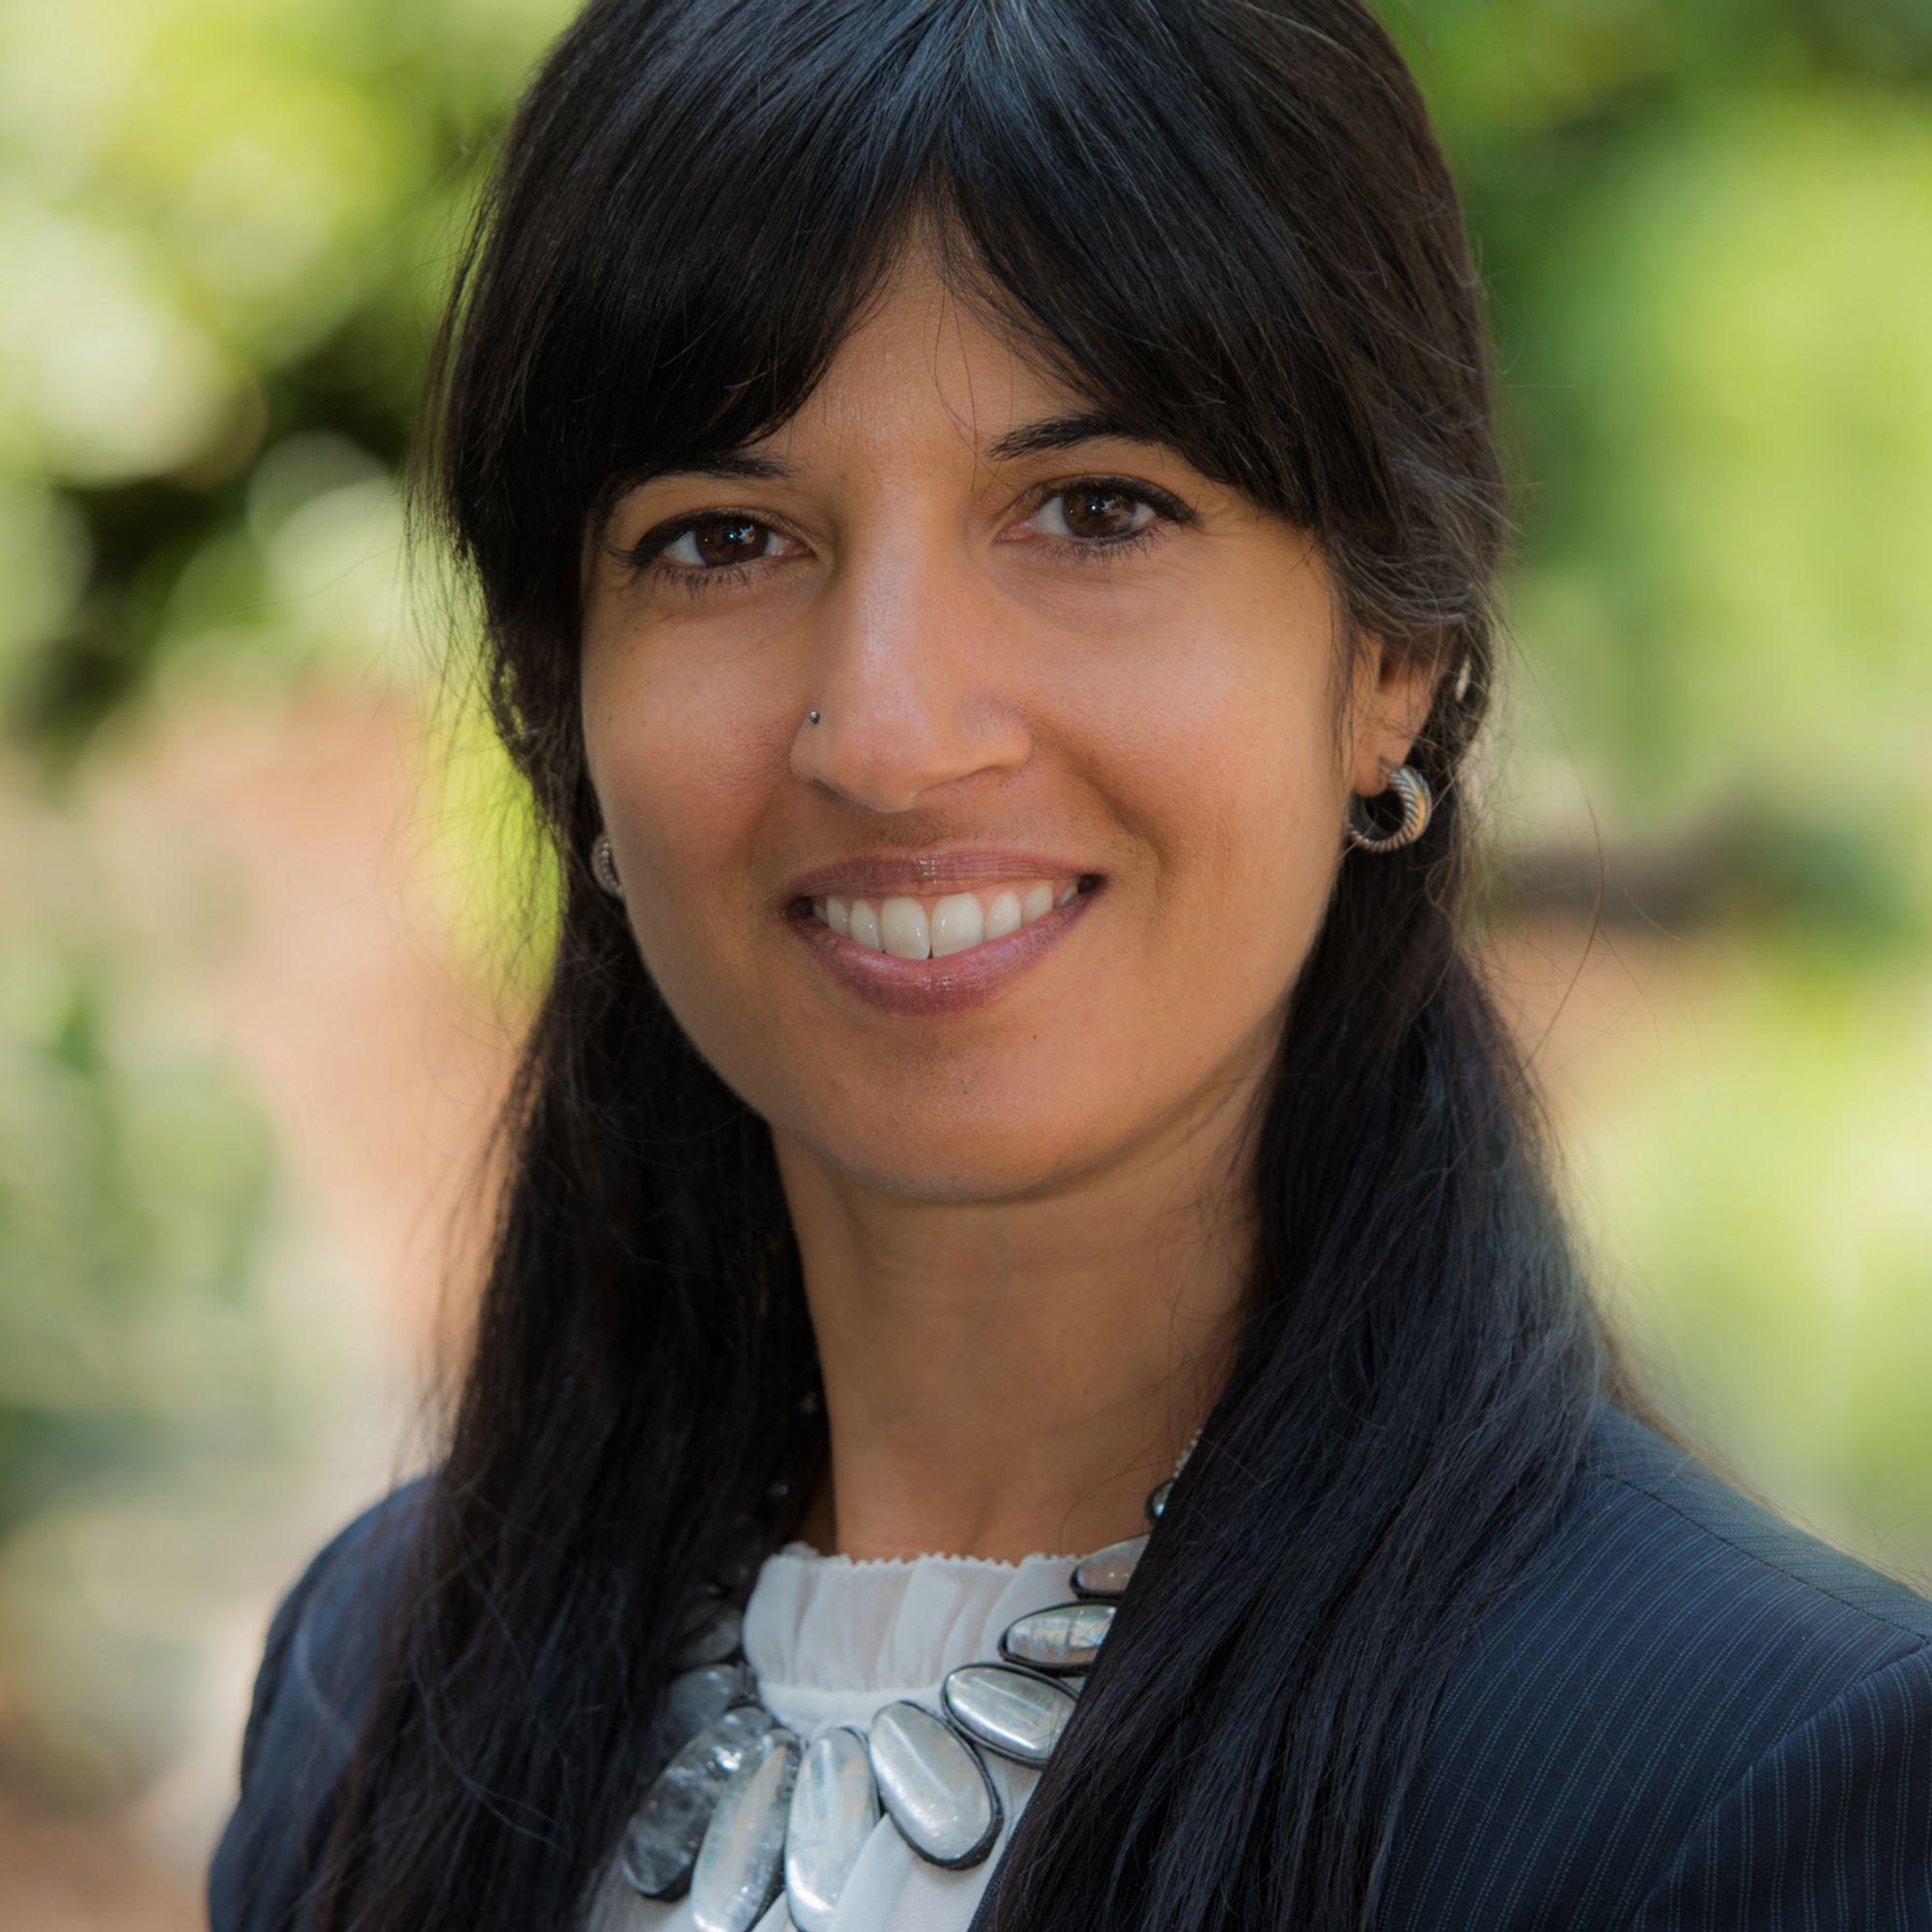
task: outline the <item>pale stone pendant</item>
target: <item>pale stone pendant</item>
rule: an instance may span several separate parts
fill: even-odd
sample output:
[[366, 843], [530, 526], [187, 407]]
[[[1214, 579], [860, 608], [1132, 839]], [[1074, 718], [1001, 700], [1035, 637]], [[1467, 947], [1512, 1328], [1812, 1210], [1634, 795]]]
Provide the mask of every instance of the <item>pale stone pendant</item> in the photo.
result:
[[975, 1865], [986, 1857], [998, 1833], [1002, 1815], [998, 1795], [986, 1769], [968, 1740], [937, 1714], [912, 1700], [896, 1700], [882, 1707], [870, 1720], [868, 1746], [871, 1768], [885, 1810], [913, 1850], [932, 1863], [954, 1868]]
[[689, 1887], [692, 1869], [721, 1793], [774, 1719], [758, 1705], [730, 1709], [687, 1742], [652, 1782], [625, 1833], [620, 1856], [623, 1878], [644, 1896], [662, 1900], [681, 1897]]
[[1080, 1560], [1072, 1574], [1072, 1586], [1076, 1595], [1084, 1599], [1117, 1599], [1123, 1595], [1136, 1566], [1150, 1540], [1151, 1532], [1111, 1545]]
[[946, 1713], [978, 1743], [1014, 1761], [1037, 1767], [1046, 1764], [1074, 1707], [1074, 1698], [1063, 1684], [1029, 1670], [990, 1663], [972, 1663], [950, 1670], [941, 1687]]
[[1150, 1494], [1146, 1501], [1146, 1512], [1150, 1521], [1157, 1521], [1162, 1515], [1172, 1489], [1174, 1478], [1169, 1478], [1156, 1487]]
[[668, 1688], [665, 1703], [652, 1731], [653, 1751], [666, 1759], [704, 1727], [735, 1705], [756, 1702], [755, 1685], [748, 1665], [741, 1662], [698, 1665], [674, 1677]]
[[851, 1726], [838, 1726], [814, 1741], [805, 1752], [793, 1792], [784, 1844], [784, 1883], [789, 1916], [798, 1932], [827, 1932], [845, 1882], [881, 1815], [865, 1735]]
[[1023, 1615], [1009, 1626], [1000, 1640], [1001, 1655], [1005, 1660], [1055, 1675], [1091, 1669], [1113, 1620], [1116, 1606], [1111, 1603], [1083, 1601], [1052, 1606]]
[[698, 1852], [691, 1882], [692, 1918], [698, 1932], [750, 1932], [777, 1896], [781, 1884], [788, 1815], [802, 1751], [801, 1740], [786, 1727], [776, 1725], [759, 1737], [720, 1795]]

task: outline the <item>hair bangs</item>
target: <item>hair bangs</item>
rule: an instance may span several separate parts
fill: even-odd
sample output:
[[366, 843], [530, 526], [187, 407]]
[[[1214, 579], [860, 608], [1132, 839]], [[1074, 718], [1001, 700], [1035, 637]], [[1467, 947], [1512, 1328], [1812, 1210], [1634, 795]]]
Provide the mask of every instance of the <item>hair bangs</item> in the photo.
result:
[[594, 7], [542, 90], [542, 121], [515, 128], [466, 261], [467, 313], [453, 363], [440, 504], [498, 619], [575, 611], [585, 519], [598, 528], [625, 489], [665, 469], [691, 469], [772, 435], [805, 405], [842, 342], [908, 248], [929, 245], [947, 285], [1051, 380], [1267, 509], [1316, 528], [1336, 489], [1315, 452], [1367, 451], [1291, 224], [1259, 166], [1266, 144], [1241, 138], [1240, 91], [1200, 88], [1232, 60], [1208, 9], [1179, 13], [1140, 0], [1110, 6], [1010, 0], [795, 0], [781, 6], [726, 0], [700, 12], [658, 4]]

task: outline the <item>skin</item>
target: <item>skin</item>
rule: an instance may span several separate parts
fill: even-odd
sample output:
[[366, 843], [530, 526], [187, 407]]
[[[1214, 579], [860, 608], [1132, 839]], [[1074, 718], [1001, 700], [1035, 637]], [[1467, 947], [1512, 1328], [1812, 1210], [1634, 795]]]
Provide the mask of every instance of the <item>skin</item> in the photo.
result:
[[[1427, 716], [1433, 674], [1365, 640], [1338, 681], [1331, 581], [1304, 534], [1211, 482], [1163, 444], [1112, 438], [995, 465], [985, 449], [1004, 430], [1085, 406], [946, 293], [929, 254], [915, 250], [846, 341], [805, 409], [761, 449], [795, 466], [791, 480], [660, 476], [631, 494], [586, 558], [582, 690], [586, 756], [641, 955], [697, 1048], [771, 1126], [823, 1364], [832, 1463], [801, 1531], [817, 1549], [856, 1556], [1077, 1554], [1144, 1529], [1143, 1497], [1172, 1465], [1220, 1388], [1252, 1242], [1246, 1134], [1293, 980], [1318, 931], [1341, 862], [1348, 794], [1379, 792]], [[990, 1004], [918, 1019], [877, 1011], [842, 988], [778, 916], [787, 881], [809, 865], [944, 841], [1065, 852], [1107, 882], [1060, 944]], [[702, 512], [730, 512], [659, 557], [693, 572], [745, 558], [745, 577], [698, 594], [650, 578], [616, 554], [666, 522]], [[1094, 510], [1090, 492], [1049, 493], [1095, 477], [1172, 492], [1198, 519], [1183, 527], [1130, 495]], [[1158, 539], [1120, 557], [1081, 560], [1071, 550], [1160, 520]]]

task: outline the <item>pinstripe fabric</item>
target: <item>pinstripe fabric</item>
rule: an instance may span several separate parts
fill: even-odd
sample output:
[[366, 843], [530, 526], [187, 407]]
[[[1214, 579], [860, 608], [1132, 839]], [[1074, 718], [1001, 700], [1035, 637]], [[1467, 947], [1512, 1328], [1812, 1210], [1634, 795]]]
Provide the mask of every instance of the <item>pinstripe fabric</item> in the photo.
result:
[[[1643, 1424], [1606, 1406], [1573, 1507], [1538, 1561], [1487, 1614], [1448, 1681], [1397, 1830], [1378, 1932], [1932, 1932], [1932, 1602], [1760, 1508]], [[288, 1932], [306, 1923], [299, 1900], [363, 1676], [361, 1663], [393, 1559], [379, 1556], [375, 1527], [405, 1528], [421, 1478], [365, 1511], [324, 1547], [275, 1609], [243, 1737], [241, 1793], [208, 1873], [212, 1932]]]
[[1486, 1618], [1448, 1684], [1398, 1831], [1382, 1923], [1388, 1932], [1467, 1927], [1502, 1932], [1557, 1926], [1678, 1932], [1932, 1931], [1932, 1602], [1763, 1510], [1643, 1424], [1606, 1407], [1575, 1505], [1541, 1561]]

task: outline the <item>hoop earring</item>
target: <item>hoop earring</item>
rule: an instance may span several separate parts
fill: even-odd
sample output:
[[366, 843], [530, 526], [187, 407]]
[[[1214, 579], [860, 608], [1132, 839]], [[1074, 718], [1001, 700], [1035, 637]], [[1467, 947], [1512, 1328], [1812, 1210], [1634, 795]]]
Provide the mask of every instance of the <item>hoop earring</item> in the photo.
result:
[[1358, 849], [1374, 853], [1383, 853], [1404, 847], [1419, 837], [1427, 825], [1433, 806], [1433, 794], [1427, 781], [1416, 769], [1405, 763], [1389, 772], [1390, 787], [1399, 791], [1403, 800], [1403, 821], [1398, 831], [1378, 837], [1362, 807], [1361, 796], [1351, 794], [1347, 814], [1347, 839]]
[[591, 850], [591, 869], [597, 884], [609, 895], [619, 899], [623, 897], [622, 887], [615, 870], [611, 847], [608, 834], [600, 833], [593, 842]]

